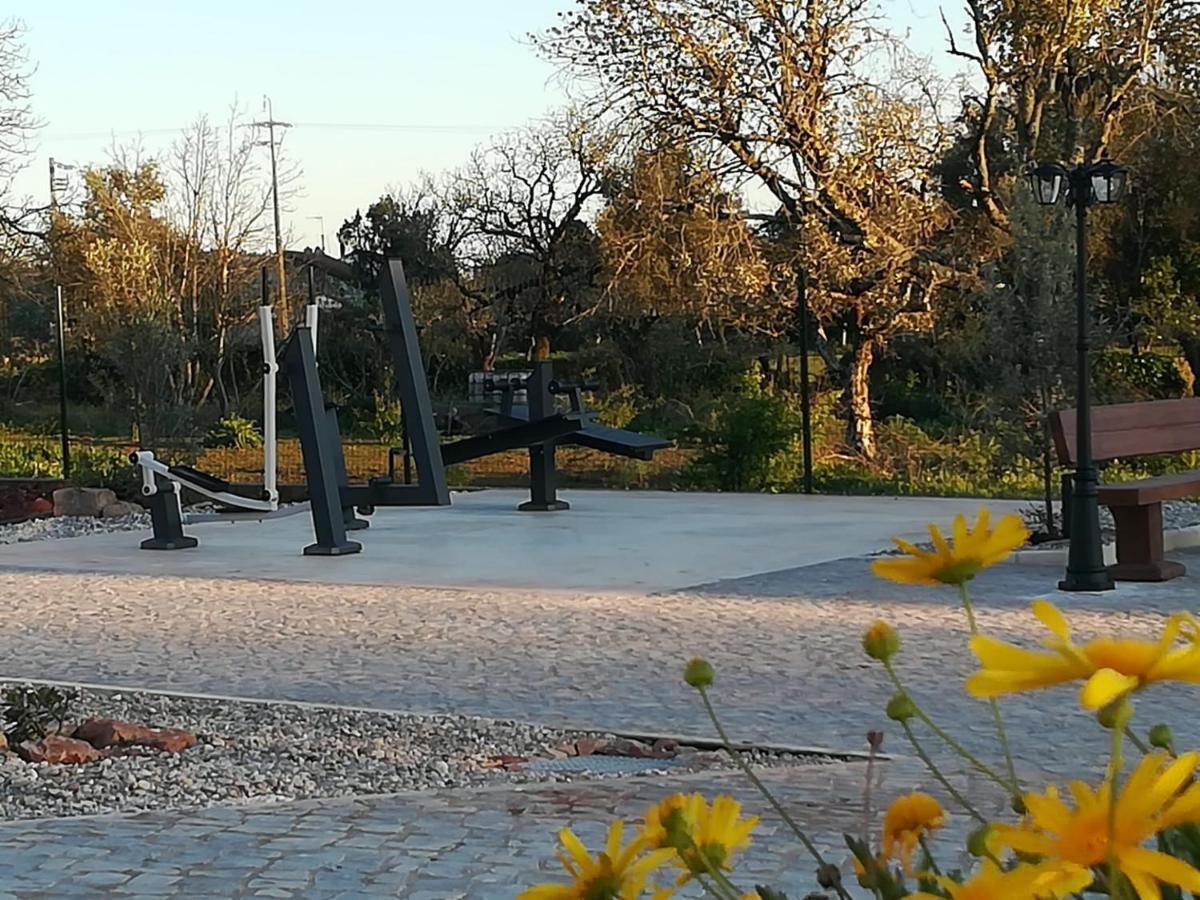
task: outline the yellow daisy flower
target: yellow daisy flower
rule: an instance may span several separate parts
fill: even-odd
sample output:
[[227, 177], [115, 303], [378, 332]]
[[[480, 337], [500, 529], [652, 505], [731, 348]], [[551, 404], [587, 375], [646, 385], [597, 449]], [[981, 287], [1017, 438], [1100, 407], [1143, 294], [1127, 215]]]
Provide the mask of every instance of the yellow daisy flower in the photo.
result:
[[883, 826], [883, 855], [887, 860], [899, 859], [906, 872], [912, 873], [911, 862], [913, 853], [923, 835], [944, 826], [947, 816], [941, 804], [932, 796], [917, 791], [900, 797], [893, 801], [885, 814]]
[[710, 807], [702, 794], [674, 795], [647, 810], [643, 833], [650, 847], [668, 848], [676, 854], [676, 862], [688, 872], [678, 882], [683, 885], [693, 874], [702, 874], [716, 870], [730, 870], [732, 858], [750, 844], [750, 833], [759, 821], [758, 817], [742, 818], [740, 804], [731, 797], [722, 795], [715, 798]]
[[639, 835], [627, 845], [622, 845], [623, 822], [617, 821], [610, 826], [605, 850], [593, 857], [570, 829], [563, 829], [558, 837], [566, 853], [558, 853], [559, 858], [571, 880], [570, 884], [544, 884], [533, 887], [520, 894], [516, 900], [639, 900], [647, 895], [656, 900], [666, 900], [674, 891], [669, 888], [657, 888], [648, 882], [649, 875], [669, 861], [675, 851], [671, 849], [652, 850], [644, 835]]
[[1159, 882], [1177, 885], [1186, 891], [1200, 892], [1200, 871], [1178, 858], [1142, 846], [1160, 831], [1178, 824], [1200, 822], [1200, 783], [1185, 789], [1200, 759], [1200, 754], [1192, 752], [1173, 760], [1161, 752], [1145, 756], [1131, 774], [1117, 799], [1114, 832], [1108, 832], [1112, 786], [1107, 779], [1097, 791], [1081, 781], [1069, 785], [1075, 807], [1065, 804], [1053, 786], [1044, 794], [1026, 794], [1024, 799], [1028, 814], [1022, 825], [993, 824], [996, 845], [1046, 859], [1045, 865], [1088, 867], [1105, 865], [1111, 855], [1141, 900], [1161, 900]]
[[946, 584], [961, 584], [971, 579], [981, 570], [1004, 560], [1027, 540], [1029, 533], [1020, 517], [1014, 514], [1003, 516], [992, 529], [987, 508], [981, 509], [974, 527], [970, 528], [961, 514], [953, 522], [952, 542], [948, 542], [938, 526], [932, 523], [928, 526], [934, 547], [932, 551], [922, 550], [899, 538], [893, 542], [908, 556], [876, 560], [872, 565], [873, 572], [878, 576], [897, 583], [933, 585]]
[[[1039, 600], [1032, 603], [1032, 612], [1053, 635], [1042, 642], [1047, 650], [1033, 651], [982, 635], [971, 638], [970, 647], [980, 662], [980, 670], [968, 678], [965, 688], [974, 696], [984, 698], [1042, 688], [1077, 680], [1085, 682], [1080, 695], [1081, 704], [1088, 709], [1099, 709], [1128, 693], [1158, 681], [1171, 680], [1200, 684], [1200, 629], [1190, 615], [1181, 613], [1170, 617], [1159, 640], [1105, 637], [1097, 638], [1080, 645], [1073, 642], [1069, 626], [1061, 611], [1048, 601]], [[1181, 636], [1187, 643], [1176, 645]]]
[[[942, 876], [934, 876], [939, 885], [948, 893], [951, 900], [1056, 900], [1089, 887], [1093, 880], [1092, 872], [1085, 867], [1059, 862], [1038, 865], [1022, 864], [1008, 871], [1001, 870], [993, 861], [985, 859], [978, 873], [968, 881], [959, 883]], [[941, 895], [919, 892], [908, 896], [908, 900], [944, 900]]]

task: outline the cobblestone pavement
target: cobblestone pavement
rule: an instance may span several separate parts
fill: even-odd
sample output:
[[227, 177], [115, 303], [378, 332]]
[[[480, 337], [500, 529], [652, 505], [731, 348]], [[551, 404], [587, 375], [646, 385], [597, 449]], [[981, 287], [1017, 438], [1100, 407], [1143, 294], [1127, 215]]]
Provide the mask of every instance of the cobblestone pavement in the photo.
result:
[[[446, 711], [650, 733], [709, 731], [695, 697], [678, 683], [681, 663], [696, 652], [712, 658], [719, 672], [714, 697], [736, 737], [791, 744], [857, 749], [867, 729], [888, 725], [879, 711], [890, 692], [857, 643], [863, 628], [880, 615], [899, 625], [905, 637], [901, 671], [937, 718], [981, 754], [994, 747], [985, 707], [961, 694], [961, 680], [970, 669], [963, 618], [952, 590], [907, 590], [871, 579], [862, 560], [848, 560], [657, 596], [577, 595], [286, 584], [244, 581], [0, 572], [0, 657], [5, 675], [427, 711]], [[562, 824], [604, 820], [615, 810], [634, 816], [667, 786], [639, 780], [568, 788], [319, 801], [279, 807], [0, 825], [0, 896], [97, 894], [110, 888], [153, 895], [230, 896], [233, 888], [262, 896], [396, 894], [409, 897], [508, 896], [549, 857], [550, 834]], [[1063, 690], [1004, 703], [1021, 768], [1033, 780], [1103, 763], [1104, 738]], [[1080, 631], [1155, 632], [1169, 611], [1196, 606], [1198, 579], [1189, 577], [1164, 585], [1126, 586], [1109, 595], [1056, 595]], [[981, 625], [1002, 637], [1035, 640], [1041, 629], [1024, 608], [1029, 599], [1051, 590], [1058, 570], [1008, 566], [984, 573], [975, 591]], [[847, 765], [778, 775], [805, 823], [824, 833], [857, 818], [862, 767]], [[768, 875], [796, 865], [778, 829], [755, 849], [751, 867]], [[1138, 701], [1138, 722], [1146, 726], [1180, 707], [1180, 689], [1161, 687]], [[1200, 741], [1200, 723], [1191, 717], [1174, 722], [1182, 744]], [[888, 787], [898, 791], [915, 780], [902, 762]]]
[[[673, 790], [725, 791], [759, 808], [741, 776], [705, 777], [589, 783], [557, 788], [463, 791], [299, 803], [259, 808], [219, 807], [196, 812], [28, 821], [0, 827], [0, 897], [60, 897], [105, 894], [162, 897], [336, 897], [399, 896], [414, 900], [511, 900], [521, 887], [558, 878], [561, 869], [552, 857], [556, 829], [570, 825], [590, 847], [600, 846], [607, 822], [619, 815], [632, 822], [651, 803]], [[865, 763], [763, 773], [766, 780], [819, 842], [828, 859], [845, 865], [848, 857], [839, 833], [861, 831]], [[739, 885], [772, 884], [802, 898], [813, 886], [814, 864], [780, 820], [768, 815], [756, 830], [756, 840], [737, 868]], [[900, 788], [921, 776], [901, 762], [886, 773], [886, 786], [875, 795], [884, 803], [893, 784]], [[942, 862], [962, 864], [945, 839]], [[961, 828], [949, 830], [947, 837], [961, 837]], [[682, 896], [700, 896], [690, 888]]]

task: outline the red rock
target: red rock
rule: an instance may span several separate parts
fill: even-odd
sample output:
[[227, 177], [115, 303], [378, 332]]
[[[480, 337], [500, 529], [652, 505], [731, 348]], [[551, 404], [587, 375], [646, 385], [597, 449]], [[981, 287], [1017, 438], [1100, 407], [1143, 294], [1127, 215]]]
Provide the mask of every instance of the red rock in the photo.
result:
[[573, 755], [581, 757], [590, 756], [603, 753], [607, 746], [608, 742], [602, 739], [583, 738], [575, 742]]
[[195, 746], [197, 742], [196, 736], [187, 730], [175, 728], [169, 728], [150, 732], [147, 738], [138, 742], [142, 744], [167, 753], [178, 753]]
[[73, 737], [87, 742], [97, 749], [104, 749], [111, 746], [144, 743], [157, 733], [152, 729], [119, 720], [91, 718], [85, 721], [74, 730]]
[[81, 764], [93, 762], [99, 758], [99, 752], [87, 742], [60, 735], [50, 735], [38, 741], [26, 741], [16, 746], [17, 755], [28, 762], [42, 762], [54, 764]]
[[53, 512], [53, 503], [49, 500], [43, 497], [36, 497], [28, 505], [29, 512], [34, 515], [44, 515]]

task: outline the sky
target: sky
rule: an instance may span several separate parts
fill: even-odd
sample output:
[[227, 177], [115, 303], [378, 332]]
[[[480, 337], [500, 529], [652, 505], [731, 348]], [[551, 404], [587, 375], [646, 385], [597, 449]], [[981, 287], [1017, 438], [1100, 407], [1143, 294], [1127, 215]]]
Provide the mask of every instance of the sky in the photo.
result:
[[[138, 142], [147, 154], [161, 153], [202, 112], [219, 121], [235, 101], [258, 116], [265, 96], [272, 98], [275, 119], [293, 123], [284, 140], [287, 155], [301, 167], [300, 192], [283, 216], [293, 246], [319, 245], [322, 228], [332, 250], [338, 225], [391, 187], [459, 164], [491, 134], [530, 123], [565, 102], [565, 91], [553, 68], [538, 57], [524, 36], [550, 26], [572, 0], [320, 0], [205, 0], [201, 3], [156, 0], [8, 0], [4, 14], [25, 23], [27, 52], [36, 68], [32, 81], [34, 113], [43, 122], [29, 167], [17, 177], [16, 194], [47, 202], [49, 157], [75, 164], [104, 163], [114, 143]], [[883, 13], [895, 30], [909, 33], [911, 45], [951, 72], [936, 0], [883, 0]], [[949, 0], [947, 12], [953, 22], [962, 19], [955, 0]]]

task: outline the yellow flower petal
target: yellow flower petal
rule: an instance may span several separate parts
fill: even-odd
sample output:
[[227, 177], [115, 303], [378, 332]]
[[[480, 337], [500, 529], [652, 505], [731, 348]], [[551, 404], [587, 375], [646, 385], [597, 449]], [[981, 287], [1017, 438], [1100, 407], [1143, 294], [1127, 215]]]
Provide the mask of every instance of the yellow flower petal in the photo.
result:
[[1164, 882], [1176, 885], [1190, 892], [1200, 892], [1200, 872], [1186, 862], [1164, 853], [1140, 847], [1119, 850], [1119, 861], [1124, 871], [1140, 871]]
[[934, 522], [928, 525], [932, 546], [932, 551], [922, 550], [899, 538], [893, 541], [907, 558], [900, 560], [877, 561], [872, 567], [876, 575], [899, 583], [910, 584], [962, 584], [974, 577], [978, 571], [1001, 561], [1028, 538], [1028, 532], [1019, 516], [1011, 515], [1003, 517], [993, 530], [987, 508], [981, 510], [974, 526], [969, 526], [964, 516], [958, 514], [953, 523], [950, 540]]
[[1098, 710], [1137, 688], [1139, 683], [1136, 677], [1124, 675], [1112, 669], [1105, 668], [1097, 671], [1087, 680], [1080, 693], [1081, 706], [1091, 710]]
[[1044, 599], [1034, 600], [1031, 606], [1033, 613], [1046, 628], [1062, 641], [1070, 641], [1070, 628], [1061, 611], [1052, 603]]

